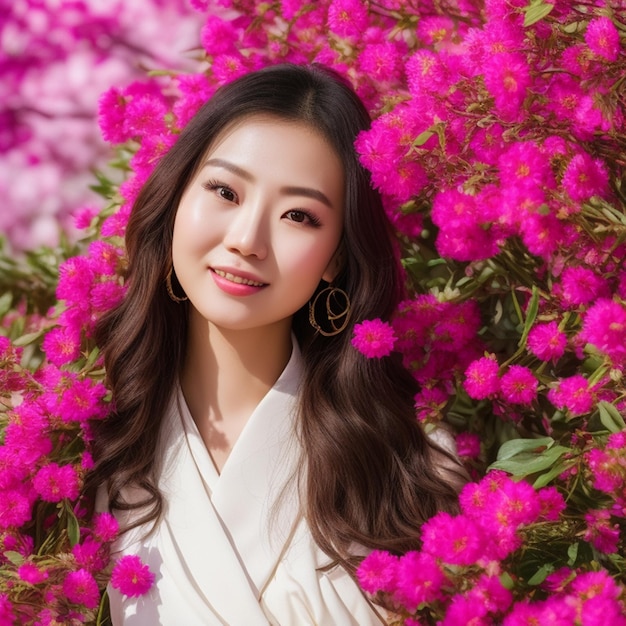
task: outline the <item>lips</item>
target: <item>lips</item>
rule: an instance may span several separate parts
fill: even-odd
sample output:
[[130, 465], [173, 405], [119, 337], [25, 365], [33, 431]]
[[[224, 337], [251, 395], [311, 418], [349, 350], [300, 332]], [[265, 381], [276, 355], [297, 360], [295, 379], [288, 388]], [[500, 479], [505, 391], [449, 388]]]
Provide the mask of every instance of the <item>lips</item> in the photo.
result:
[[241, 274], [235, 274], [228, 271], [216, 268], [211, 268], [214, 273], [221, 277], [234, 283], [256, 287], [262, 287], [268, 284], [254, 279], [248, 276]]

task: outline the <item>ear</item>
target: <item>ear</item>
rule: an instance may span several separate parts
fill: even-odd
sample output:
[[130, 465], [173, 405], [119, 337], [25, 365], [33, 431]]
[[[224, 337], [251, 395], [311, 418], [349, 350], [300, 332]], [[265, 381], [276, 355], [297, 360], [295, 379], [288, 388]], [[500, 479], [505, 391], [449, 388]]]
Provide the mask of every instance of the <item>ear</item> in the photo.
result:
[[328, 283], [332, 283], [342, 270], [345, 264], [345, 254], [343, 241], [341, 242], [328, 264], [322, 277], [322, 279]]

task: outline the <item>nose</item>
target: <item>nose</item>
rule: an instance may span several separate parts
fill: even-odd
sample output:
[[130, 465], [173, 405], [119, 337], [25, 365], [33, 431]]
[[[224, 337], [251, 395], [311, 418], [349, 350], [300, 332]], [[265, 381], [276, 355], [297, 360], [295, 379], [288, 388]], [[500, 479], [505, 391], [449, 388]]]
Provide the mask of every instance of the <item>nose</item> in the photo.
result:
[[261, 260], [265, 258], [267, 254], [268, 227], [264, 209], [260, 204], [254, 205], [240, 205], [239, 210], [233, 212], [232, 217], [224, 236], [224, 244], [226, 248], [243, 256], [254, 256]]

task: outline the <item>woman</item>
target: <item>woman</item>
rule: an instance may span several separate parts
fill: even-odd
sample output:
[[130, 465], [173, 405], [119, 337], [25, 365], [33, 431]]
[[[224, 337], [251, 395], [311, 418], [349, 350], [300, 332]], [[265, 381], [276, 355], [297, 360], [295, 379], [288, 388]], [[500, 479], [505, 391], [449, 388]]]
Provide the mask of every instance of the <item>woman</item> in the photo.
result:
[[282, 65], [249, 74], [219, 90], [186, 127], [170, 152], [162, 159], [137, 199], [127, 230], [128, 292], [123, 303], [100, 321], [97, 339], [102, 348], [117, 412], [94, 428], [96, 465], [90, 483], [107, 485], [100, 493], [126, 530], [119, 544], [120, 553], [139, 554], [157, 576], [153, 590], [138, 600], [111, 594], [113, 624], [283, 624], [384, 624], [384, 614], [362, 595], [352, 576], [360, 558], [373, 548], [402, 552], [417, 546], [420, 523], [439, 510], [454, 510], [459, 477], [451, 457], [424, 435], [413, 414], [414, 381], [396, 358], [366, 359], [351, 346], [352, 326], [365, 319], [389, 319], [402, 295], [400, 270], [380, 200], [352, 147], [358, 133], [369, 126], [368, 114], [355, 94], [334, 74], [321, 68]]

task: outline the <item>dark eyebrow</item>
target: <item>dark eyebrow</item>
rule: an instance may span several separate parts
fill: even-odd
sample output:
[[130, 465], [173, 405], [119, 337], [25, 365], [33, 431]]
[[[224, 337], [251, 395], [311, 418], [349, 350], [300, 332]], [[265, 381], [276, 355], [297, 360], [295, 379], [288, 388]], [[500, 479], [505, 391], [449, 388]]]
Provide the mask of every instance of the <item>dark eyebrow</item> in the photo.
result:
[[[319, 201], [332, 209], [332, 204], [326, 195], [320, 191], [312, 188], [295, 186], [287, 186], [280, 189], [281, 194], [306, 197]], [[244, 169], [226, 160], [218, 158], [213, 158], [206, 161], [204, 166], [216, 166], [227, 170], [248, 181], [254, 181], [254, 176]]]
[[242, 178], [249, 181], [253, 181], [253, 176], [249, 172], [230, 162], [219, 158], [212, 158], [205, 162], [204, 166], [213, 165], [228, 170]]
[[333, 208], [332, 204], [325, 194], [318, 190], [304, 187], [289, 186], [281, 188], [281, 193], [285, 195], [290, 195], [307, 197], [319, 201], [332, 209]]

